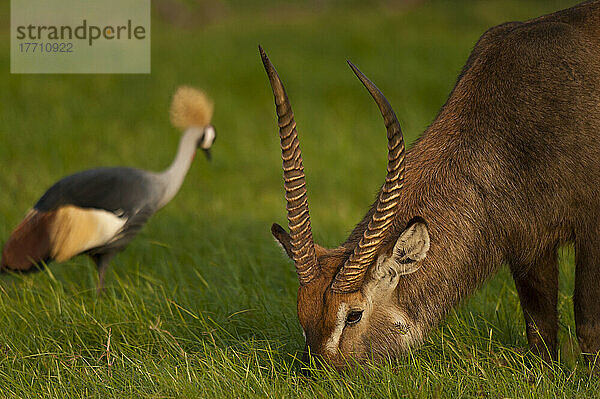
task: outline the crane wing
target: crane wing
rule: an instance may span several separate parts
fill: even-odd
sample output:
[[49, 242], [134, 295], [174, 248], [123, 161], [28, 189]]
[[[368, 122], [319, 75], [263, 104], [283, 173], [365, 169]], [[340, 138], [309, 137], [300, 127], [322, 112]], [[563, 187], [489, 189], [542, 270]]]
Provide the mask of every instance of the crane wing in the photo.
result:
[[71, 205], [82, 208], [94, 208], [109, 211], [120, 217], [129, 219], [136, 214], [139, 210], [156, 202], [158, 195], [153, 189], [152, 182], [147, 173], [141, 170], [132, 168], [99, 168], [81, 172], [65, 177], [50, 187], [33, 208], [44, 213], [67, 205]]
[[104, 253], [113, 252], [117, 252], [124, 248], [137, 234], [143, 227], [154, 212], [154, 208], [147, 207], [140, 210], [130, 217], [113, 239], [99, 247], [90, 249], [87, 253], [92, 256]]

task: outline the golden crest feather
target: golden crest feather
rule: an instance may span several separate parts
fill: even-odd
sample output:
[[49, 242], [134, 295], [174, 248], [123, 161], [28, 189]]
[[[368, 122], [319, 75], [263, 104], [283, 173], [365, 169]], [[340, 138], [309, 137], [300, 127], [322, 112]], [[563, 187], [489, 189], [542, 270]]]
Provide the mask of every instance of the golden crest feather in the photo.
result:
[[192, 126], [205, 127], [210, 124], [214, 107], [213, 101], [206, 96], [203, 92], [194, 88], [187, 86], [180, 86], [173, 96], [170, 111], [170, 119], [172, 124], [179, 129], [184, 130]]

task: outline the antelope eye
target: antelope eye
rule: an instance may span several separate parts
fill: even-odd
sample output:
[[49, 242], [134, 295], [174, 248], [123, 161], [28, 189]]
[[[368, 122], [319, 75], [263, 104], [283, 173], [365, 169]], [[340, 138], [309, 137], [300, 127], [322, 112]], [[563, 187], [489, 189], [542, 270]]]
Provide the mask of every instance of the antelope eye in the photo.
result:
[[363, 314], [363, 310], [356, 310], [348, 313], [346, 320], [346, 325], [350, 325], [358, 323], [361, 319]]

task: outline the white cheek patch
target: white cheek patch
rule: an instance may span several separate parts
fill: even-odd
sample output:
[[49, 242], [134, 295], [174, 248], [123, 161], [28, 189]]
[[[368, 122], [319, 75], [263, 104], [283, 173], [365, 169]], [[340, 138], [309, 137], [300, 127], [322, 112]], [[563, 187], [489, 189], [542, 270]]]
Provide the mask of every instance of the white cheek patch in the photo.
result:
[[209, 149], [212, 145], [216, 136], [216, 134], [215, 129], [211, 126], [209, 126], [204, 129], [203, 141], [202, 139], [201, 147], [204, 149]]
[[326, 342], [325, 349], [332, 354], [336, 354], [338, 349], [339, 341], [345, 325], [347, 310], [347, 306], [345, 303], [341, 303], [337, 313], [336, 325], [330, 337]]

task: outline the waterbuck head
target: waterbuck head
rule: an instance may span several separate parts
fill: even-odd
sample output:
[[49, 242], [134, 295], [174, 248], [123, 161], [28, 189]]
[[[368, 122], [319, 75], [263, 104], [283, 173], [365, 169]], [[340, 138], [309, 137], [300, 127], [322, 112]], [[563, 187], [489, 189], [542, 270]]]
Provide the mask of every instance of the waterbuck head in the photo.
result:
[[364, 361], [370, 358], [390, 355], [389, 350], [405, 350], [410, 343], [421, 338], [421, 334], [398, 303], [397, 285], [401, 276], [416, 272], [429, 249], [429, 237], [425, 221], [417, 216], [400, 229], [393, 228], [404, 179], [405, 148], [400, 125], [388, 101], [372, 82], [350, 63], [351, 68], [372, 96], [380, 110], [387, 130], [388, 144], [388, 164], [385, 182], [371, 211], [369, 221], [364, 226], [361, 238], [335, 249], [326, 249], [313, 242], [302, 159], [293, 113], [283, 85], [277, 73], [264, 51], [259, 49], [274, 95], [280, 135], [289, 227], [289, 234], [279, 225], [273, 225], [272, 233], [295, 264], [300, 284], [297, 300], [298, 317], [306, 337], [306, 351], [319, 356], [337, 368], [343, 368], [349, 359]]

